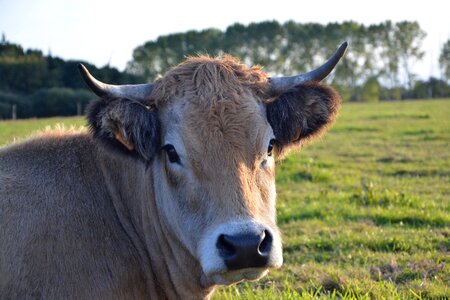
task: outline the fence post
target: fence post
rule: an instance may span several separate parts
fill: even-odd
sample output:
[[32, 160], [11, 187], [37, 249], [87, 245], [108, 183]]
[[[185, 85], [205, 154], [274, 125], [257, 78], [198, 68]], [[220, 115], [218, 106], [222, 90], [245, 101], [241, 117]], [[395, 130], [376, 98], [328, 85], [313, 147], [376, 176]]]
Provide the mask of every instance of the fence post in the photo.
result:
[[82, 114], [82, 106], [80, 102], [77, 102], [77, 116], [83, 115]]

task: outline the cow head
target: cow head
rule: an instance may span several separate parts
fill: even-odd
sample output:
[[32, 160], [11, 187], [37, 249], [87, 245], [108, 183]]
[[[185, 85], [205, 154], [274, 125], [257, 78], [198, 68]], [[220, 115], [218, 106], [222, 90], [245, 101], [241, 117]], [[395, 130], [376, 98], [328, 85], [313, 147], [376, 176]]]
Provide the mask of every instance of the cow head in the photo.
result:
[[92, 77], [84, 67], [80, 66], [82, 75], [89, 86], [101, 98], [92, 104], [88, 113], [89, 124], [95, 137], [110, 149], [124, 155], [130, 155], [147, 164], [154, 177], [155, 200], [162, 220], [170, 220], [171, 232], [181, 244], [197, 261], [202, 271], [202, 281], [205, 285], [218, 284], [229, 284], [247, 279], [252, 280], [262, 277], [268, 269], [282, 266], [281, 239], [276, 225], [275, 202], [275, 161], [323, 132], [336, 116], [339, 104], [339, 97], [333, 89], [318, 82], [328, 75], [345, 52], [348, 44], [344, 43], [329, 61], [316, 70], [299, 76], [270, 78], [258, 67], [248, 68], [233, 58], [227, 56], [215, 59], [203, 57], [189, 59], [171, 70], [164, 76], [152, 84], [121, 86], [104, 84]]

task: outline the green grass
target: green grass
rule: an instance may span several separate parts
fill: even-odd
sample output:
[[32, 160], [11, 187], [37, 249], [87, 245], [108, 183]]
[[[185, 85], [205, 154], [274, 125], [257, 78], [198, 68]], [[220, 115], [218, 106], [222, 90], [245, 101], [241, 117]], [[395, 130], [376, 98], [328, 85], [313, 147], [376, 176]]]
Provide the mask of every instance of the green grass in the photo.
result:
[[80, 127], [85, 125], [86, 121], [81, 117], [54, 117], [56, 118], [36, 119], [16, 120], [0, 121], [0, 146], [6, 145], [13, 142], [21, 140], [35, 133], [44, 130], [47, 126], [53, 127], [57, 124], [64, 124], [68, 126]]
[[[336, 124], [323, 139], [305, 147], [299, 152], [290, 154], [277, 168], [278, 220], [283, 237], [285, 263], [282, 269], [271, 271], [269, 275], [258, 282], [244, 283], [219, 289], [213, 298], [218, 299], [450, 299], [450, 101], [446, 100], [412, 101], [366, 104], [345, 103]], [[80, 125], [85, 122], [78, 118], [35, 120], [11, 122], [0, 122], [0, 145], [7, 143], [47, 124], [59, 122]]]

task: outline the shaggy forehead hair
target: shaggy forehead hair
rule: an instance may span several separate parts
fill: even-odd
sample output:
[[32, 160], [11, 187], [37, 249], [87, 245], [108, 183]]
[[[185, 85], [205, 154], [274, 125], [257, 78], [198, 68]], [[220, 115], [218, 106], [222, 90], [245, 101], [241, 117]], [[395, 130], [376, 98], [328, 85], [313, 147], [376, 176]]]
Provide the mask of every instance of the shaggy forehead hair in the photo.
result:
[[199, 96], [207, 98], [214, 103], [216, 101], [222, 99], [233, 99], [237, 95], [242, 95], [245, 90], [251, 89], [259, 98], [264, 99], [268, 89], [267, 74], [263, 72], [261, 66], [248, 67], [232, 56], [224, 55], [225, 56], [212, 58], [208, 56], [190, 57], [182, 63], [168, 71], [164, 77], [156, 81], [154, 90], [152, 94], [153, 102], [156, 106], [164, 105], [165, 102], [175, 98], [186, 98], [191, 100], [198, 99]]
[[[264, 137], [265, 121], [261, 116], [261, 102], [266, 99], [268, 85], [267, 76], [259, 66], [249, 67], [239, 62], [235, 57], [227, 56], [213, 58], [205, 56], [197, 57], [192, 57], [172, 69], [162, 78], [156, 81], [152, 99], [157, 108], [174, 101], [182, 101], [184, 107], [183, 126], [183, 139], [189, 139], [190, 143], [186, 143], [192, 160], [199, 167], [203, 164], [202, 170], [219, 167], [215, 158], [229, 156], [227, 160], [229, 164], [235, 165], [244, 161], [248, 167]], [[202, 164], [197, 160], [202, 157]], [[210, 154], [205, 158], [205, 153]]]

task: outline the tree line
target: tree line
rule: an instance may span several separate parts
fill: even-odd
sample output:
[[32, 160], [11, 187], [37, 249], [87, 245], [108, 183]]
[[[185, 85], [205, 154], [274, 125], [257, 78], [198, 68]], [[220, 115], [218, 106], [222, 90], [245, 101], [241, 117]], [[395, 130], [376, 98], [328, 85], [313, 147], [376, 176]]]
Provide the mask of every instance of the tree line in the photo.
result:
[[3, 34], [0, 44], [0, 119], [11, 118], [14, 113], [18, 118], [61, 116], [66, 116], [80, 114], [93, 96], [92, 92], [88, 91], [78, 72], [77, 63], [84, 63], [99, 79], [119, 84], [134, 83], [141, 83], [144, 78], [106, 66], [99, 68], [87, 62], [71, 60], [67, 61], [49, 54], [45, 55], [40, 50], [25, 50], [19, 45], [8, 42]]
[[[249, 65], [260, 64], [270, 75], [291, 75], [305, 72], [319, 65], [327, 59], [342, 41], [348, 41], [350, 46], [346, 56], [326, 81], [340, 91], [344, 101], [366, 101], [393, 100], [417, 98], [450, 97], [450, 39], [443, 46], [438, 60], [442, 77], [420, 80], [412, 70], [412, 66], [425, 55], [421, 48], [425, 33], [416, 22], [407, 21], [394, 23], [389, 21], [367, 26], [352, 21], [328, 24], [287, 22], [282, 24], [276, 21], [266, 21], [247, 25], [236, 23], [222, 31], [218, 29], [210, 29], [165, 35], [137, 47], [133, 52], [133, 59], [128, 63], [124, 73], [108, 66], [97, 68], [91, 64], [83, 62], [101, 80], [118, 84], [127, 83], [149, 82], [189, 56], [201, 54], [218, 55], [226, 53], [239, 57], [243, 62]], [[78, 61], [66, 61], [37, 50], [24, 50], [20, 45], [12, 44], [3, 36], [0, 46], [0, 118], [7, 118], [11, 116], [11, 107], [16, 105], [18, 117], [40, 117], [56, 115], [74, 115], [93, 97], [79, 77], [77, 67]]]
[[417, 22], [406, 21], [395, 23], [389, 21], [367, 26], [355, 22], [331, 23], [324, 25], [316, 23], [299, 23], [292, 21], [281, 24], [275, 20], [246, 25], [238, 24], [230, 25], [225, 31], [211, 29], [166, 35], [137, 47], [133, 53], [133, 60], [127, 64], [127, 71], [151, 79], [159, 74], [163, 74], [169, 67], [181, 61], [187, 56], [203, 53], [214, 55], [229, 53], [236, 56], [249, 65], [258, 64], [263, 66], [268, 73], [275, 75], [292, 75], [310, 70], [325, 61], [342, 41], [348, 41], [350, 46], [345, 58], [337, 67], [327, 82], [338, 88], [345, 100], [356, 101], [369, 101], [412, 98], [449, 97], [450, 93], [448, 83], [450, 68], [450, 40], [444, 45], [439, 61], [443, 74], [442, 78], [431, 78], [425, 81], [417, 79], [417, 75], [413, 73], [412, 66], [424, 56], [421, 46], [426, 35]]

